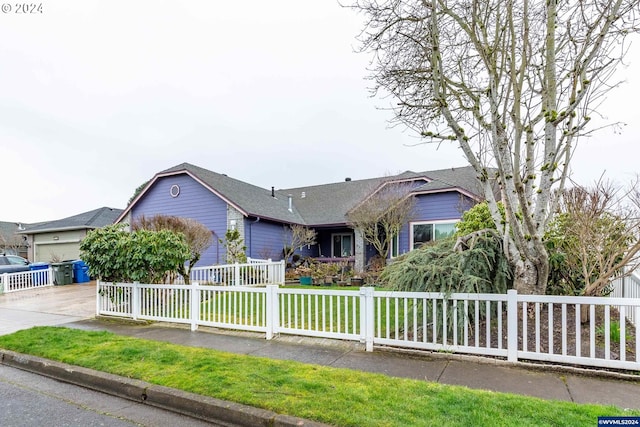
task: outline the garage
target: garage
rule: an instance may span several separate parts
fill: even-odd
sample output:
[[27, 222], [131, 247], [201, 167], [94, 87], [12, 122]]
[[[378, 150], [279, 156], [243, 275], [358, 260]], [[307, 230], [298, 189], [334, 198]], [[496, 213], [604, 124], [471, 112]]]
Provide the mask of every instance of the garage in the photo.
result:
[[33, 262], [53, 262], [80, 259], [80, 244], [89, 231], [109, 225], [121, 214], [123, 210], [104, 207], [64, 219], [36, 224], [29, 226], [19, 233], [27, 236], [29, 248], [29, 260]]
[[59, 243], [54, 242], [34, 244], [34, 254], [35, 262], [56, 262], [66, 260], [74, 260], [80, 258], [80, 251], [79, 249], [80, 241], [75, 242]]

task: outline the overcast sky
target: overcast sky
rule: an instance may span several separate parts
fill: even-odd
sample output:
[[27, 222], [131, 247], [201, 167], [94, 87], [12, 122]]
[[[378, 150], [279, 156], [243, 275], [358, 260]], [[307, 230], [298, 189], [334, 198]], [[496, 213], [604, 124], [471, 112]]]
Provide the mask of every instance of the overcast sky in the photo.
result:
[[[402, 128], [389, 128], [389, 99], [370, 98], [367, 79], [368, 55], [354, 53], [363, 19], [333, 0], [281, 1], [43, 1], [41, 14], [0, 13], [0, 165], [3, 179], [0, 203], [0, 221], [40, 222], [62, 218], [105, 206], [124, 208], [136, 187], [160, 171], [185, 161], [266, 188], [284, 188], [340, 181], [347, 177], [360, 179], [408, 170], [420, 171], [466, 165], [462, 153], [453, 147], [413, 146], [420, 141]], [[601, 111], [610, 119], [629, 123], [619, 134], [608, 128], [582, 143], [574, 160], [575, 179], [588, 184], [606, 171], [608, 177], [625, 182], [638, 170], [640, 125], [637, 101], [640, 90], [639, 42], [632, 50], [631, 67], [623, 71], [629, 82], [609, 99]]]

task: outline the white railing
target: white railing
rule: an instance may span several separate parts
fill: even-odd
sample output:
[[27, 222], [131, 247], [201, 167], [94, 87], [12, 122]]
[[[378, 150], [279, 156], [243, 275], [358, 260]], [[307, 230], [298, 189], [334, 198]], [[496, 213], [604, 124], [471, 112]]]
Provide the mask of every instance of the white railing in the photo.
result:
[[[264, 261], [260, 260], [253, 260], [249, 263], [207, 266], [203, 267], [194, 267], [190, 273], [190, 281], [199, 283], [226, 286], [254, 286], [277, 285], [284, 284], [285, 276], [285, 261], [279, 261], [275, 262], [268, 260]], [[174, 282], [174, 284], [184, 284], [184, 279], [180, 275]]]
[[361, 341], [369, 352], [378, 345], [503, 357], [510, 361], [533, 360], [640, 371], [640, 336], [636, 336], [636, 329], [627, 319], [630, 313], [640, 317], [640, 298], [535, 296], [519, 295], [513, 289], [506, 294], [452, 294], [374, 291], [371, 287], [348, 290], [289, 289], [271, 285], [263, 287], [199, 285], [196, 281], [190, 285], [109, 284], [98, 282], [97, 314], [190, 324], [194, 331], [199, 325], [262, 332], [269, 340], [277, 333]]
[[265, 259], [267, 260], [248, 257], [247, 259], [247, 263], [252, 264], [257, 264], [270, 263], [273, 261], [270, 259]]
[[[612, 281], [611, 284], [612, 291], [610, 295], [611, 297], [624, 298], [640, 298], [640, 277], [635, 271], [626, 276], [617, 278]], [[634, 312], [630, 313], [627, 313], [627, 318], [636, 325], [638, 320], [640, 320], [640, 318], [636, 316]]]
[[4, 293], [20, 291], [44, 287], [47, 286], [53, 286], [53, 272], [51, 266], [47, 269], [35, 270], [20, 272], [0, 274], [0, 293], [4, 292]]
[[438, 351], [458, 352], [507, 357], [507, 322], [506, 318], [507, 294], [451, 294], [448, 298], [439, 293], [389, 292], [374, 292], [374, 342], [378, 344]]
[[361, 326], [363, 321], [360, 317], [360, 291], [342, 291], [320, 290], [290, 289], [283, 288], [277, 290], [277, 307], [278, 313], [274, 314], [275, 320], [274, 333], [280, 333], [351, 340], [361, 340]]
[[[635, 313], [636, 317], [640, 316], [640, 299], [601, 297], [571, 297], [518, 295], [518, 316], [521, 320], [521, 329], [522, 345], [518, 347], [518, 358], [604, 367], [638, 370], [640, 366], [640, 336], [636, 336], [636, 328], [627, 320], [627, 313]], [[532, 349], [527, 346], [529, 333], [535, 343]]]

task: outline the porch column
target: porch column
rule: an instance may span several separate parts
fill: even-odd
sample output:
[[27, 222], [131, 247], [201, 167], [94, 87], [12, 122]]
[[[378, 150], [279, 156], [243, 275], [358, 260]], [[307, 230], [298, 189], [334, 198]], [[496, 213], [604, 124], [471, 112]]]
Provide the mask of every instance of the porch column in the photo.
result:
[[365, 241], [361, 231], [358, 229], [354, 229], [355, 257], [355, 263], [354, 268], [355, 272], [362, 272], [366, 264]]

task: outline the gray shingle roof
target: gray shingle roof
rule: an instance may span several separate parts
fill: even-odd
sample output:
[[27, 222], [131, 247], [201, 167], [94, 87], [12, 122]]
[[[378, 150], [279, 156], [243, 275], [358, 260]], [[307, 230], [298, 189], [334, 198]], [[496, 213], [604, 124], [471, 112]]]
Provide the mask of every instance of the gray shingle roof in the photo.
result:
[[[271, 195], [271, 191], [188, 163], [184, 163], [158, 173], [157, 177], [187, 172], [201, 181], [213, 191], [221, 196], [248, 215], [290, 223], [295, 223], [316, 226], [346, 224], [346, 213], [379, 187], [385, 181], [407, 180], [423, 178], [429, 182], [416, 188], [415, 192], [443, 191], [449, 189], [453, 191], [461, 190], [479, 197], [481, 193], [475, 171], [470, 167], [452, 168], [419, 173], [407, 171], [397, 175], [319, 185], [276, 190], [274, 199]], [[292, 198], [293, 212], [288, 211], [290, 194]]]
[[4, 237], [5, 239], [9, 239], [19, 231], [19, 224], [26, 228], [27, 224], [20, 223], [0, 221], [0, 237]]
[[20, 233], [24, 234], [35, 234], [54, 231], [81, 229], [93, 229], [112, 224], [124, 210], [106, 207], [102, 207], [88, 212], [83, 213], [63, 219], [40, 223], [25, 227], [26, 229]]
[[413, 193], [448, 190], [456, 191], [461, 190], [477, 197], [481, 194], [481, 189], [477, 180], [475, 172], [471, 166], [424, 172], [418, 172], [406, 171], [397, 175], [354, 181], [348, 181], [310, 187], [303, 187], [279, 191], [294, 195], [294, 205], [308, 225], [320, 225], [343, 224], [347, 222], [346, 214], [386, 181], [397, 181], [423, 179], [429, 182], [414, 188]]
[[283, 190], [279, 190], [279, 194], [292, 195], [295, 208], [305, 220], [305, 224], [317, 226], [321, 225], [342, 224], [346, 223], [346, 213], [359, 202], [374, 191], [386, 178], [371, 178], [373, 179], [358, 180], [306, 187], [301, 187]]
[[184, 163], [158, 173], [158, 177], [183, 171], [187, 171], [203, 182], [213, 190], [222, 196], [248, 215], [268, 218], [290, 223], [304, 223], [303, 219], [295, 210], [288, 212], [288, 198], [278, 193], [275, 198], [271, 196], [271, 191], [253, 185], [188, 163]]
[[423, 192], [434, 191], [453, 188], [458, 188], [474, 195], [481, 195], [483, 191], [479, 181], [477, 179], [477, 174], [471, 166], [466, 167], [452, 168], [426, 172], [423, 174], [432, 180], [431, 181], [415, 189], [416, 193]]

